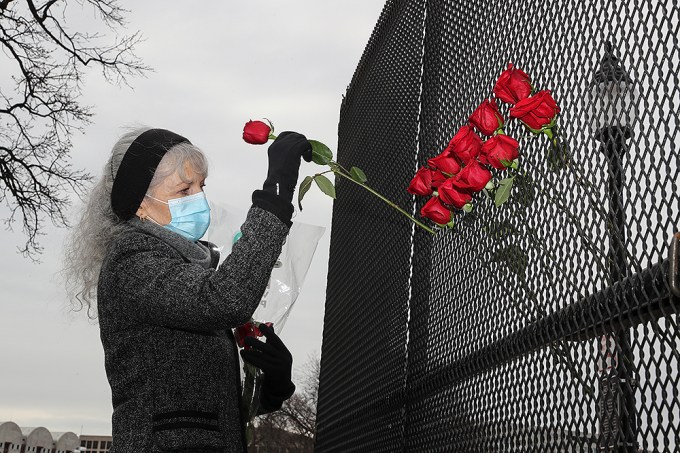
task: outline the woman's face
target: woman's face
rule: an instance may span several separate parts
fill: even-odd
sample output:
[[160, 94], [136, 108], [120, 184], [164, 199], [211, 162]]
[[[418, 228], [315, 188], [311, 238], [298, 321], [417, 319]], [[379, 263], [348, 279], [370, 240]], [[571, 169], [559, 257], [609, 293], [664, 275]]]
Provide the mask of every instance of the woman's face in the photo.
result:
[[195, 194], [202, 191], [205, 184], [205, 179], [199, 174], [195, 172], [191, 164], [187, 162], [184, 166], [186, 182], [180, 177], [179, 172], [175, 172], [164, 179], [153, 189], [149, 191], [149, 195], [154, 198], [144, 197], [136, 215], [142, 219], [150, 218], [162, 225], [166, 225], [170, 223], [171, 217], [169, 206], [156, 200], [160, 200], [166, 202], [171, 199], [180, 198]]

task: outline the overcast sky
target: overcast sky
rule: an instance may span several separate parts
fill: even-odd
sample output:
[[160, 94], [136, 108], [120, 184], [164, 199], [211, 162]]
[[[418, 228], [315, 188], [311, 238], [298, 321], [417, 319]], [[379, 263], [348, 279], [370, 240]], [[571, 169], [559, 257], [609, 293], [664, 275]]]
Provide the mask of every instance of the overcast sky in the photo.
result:
[[[106, 84], [97, 71], [88, 71], [81, 104], [93, 106], [94, 122], [74, 137], [73, 165], [98, 175], [114, 143], [126, 127], [140, 124], [170, 129], [184, 135], [205, 151], [212, 165], [206, 188], [208, 199], [248, 209], [251, 191], [260, 187], [266, 174], [266, 148], [247, 145], [240, 139], [245, 120], [270, 117], [279, 131], [295, 130], [326, 143], [336, 151], [340, 102], [385, 2], [378, 0], [250, 0], [246, 2], [193, 2], [169, 0], [119, 1], [129, 11], [128, 31], [141, 30], [146, 40], [137, 47], [137, 55], [155, 71], [131, 81], [132, 88]], [[61, 246], [67, 231], [46, 225], [41, 242], [45, 250], [38, 265], [15, 252], [25, 238], [18, 232], [0, 230], [0, 345], [0, 422], [10, 420], [22, 426], [43, 426], [52, 431], [72, 431], [78, 434], [110, 434], [110, 390], [104, 373], [103, 356], [96, 321], [88, 321], [85, 315], [69, 312], [64, 291], [55, 276], [61, 265]], [[331, 200], [313, 188], [306, 197], [305, 210], [294, 217], [297, 221], [326, 227], [301, 293], [281, 336], [293, 353], [295, 366], [303, 365], [311, 354], [320, 354], [332, 205]], [[315, 173], [314, 164], [304, 164], [300, 176]], [[0, 73], [9, 65], [0, 53]], [[9, 210], [0, 206], [0, 217], [4, 220]]]

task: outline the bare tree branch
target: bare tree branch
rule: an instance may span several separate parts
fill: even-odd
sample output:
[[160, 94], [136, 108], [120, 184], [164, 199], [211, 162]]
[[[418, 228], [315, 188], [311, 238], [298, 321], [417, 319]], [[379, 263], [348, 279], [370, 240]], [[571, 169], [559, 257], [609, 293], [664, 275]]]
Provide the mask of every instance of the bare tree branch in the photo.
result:
[[[80, 131], [90, 122], [91, 109], [79, 103], [85, 66], [99, 66], [106, 81], [118, 84], [127, 84], [129, 77], [142, 75], [149, 70], [134, 54], [133, 49], [142, 40], [139, 32], [120, 38], [115, 38], [105, 46], [99, 44], [105, 36], [73, 30], [68, 25], [66, 6], [67, 2], [27, 0], [20, 2], [12, 0], [0, 0], [0, 63], [10, 79], [3, 79], [0, 89], [0, 199], [10, 210], [4, 222], [10, 230], [16, 222], [20, 223], [26, 240], [20, 251], [34, 260], [42, 250], [38, 242], [44, 220], [48, 219], [57, 226], [67, 226], [65, 211], [69, 205], [72, 193], [82, 197], [91, 178], [86, 172], [73, 169], [69, 163], [73, 132]], [[117, 0], [71, 0], [93, 9], [105, 28], [117, 33], [125, 24], [125, 10], [118, 5]], [[63, 6], [60, 13], [56, 12], [57, 5]]]
[[0, 10], [4, 10], [7, 9], [8, 6], [11, 1], [14, 1], [12, 0], [2, 0], [4, 1], [0, 2]]

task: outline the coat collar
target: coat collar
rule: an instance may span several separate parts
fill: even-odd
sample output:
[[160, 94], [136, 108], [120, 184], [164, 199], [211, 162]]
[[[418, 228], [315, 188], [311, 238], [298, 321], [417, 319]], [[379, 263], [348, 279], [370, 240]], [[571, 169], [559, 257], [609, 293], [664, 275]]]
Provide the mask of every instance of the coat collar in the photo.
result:
[[211, 268], [211, 255], [210, 248], [201, 242], [192, 242], [181, 236], [151, 221], [143, 221], [135, 216], [127, 222], [133, 227], [145, 232], [161, 240], [172, 247], [183, 256], [186, 261], [197, 264], [206, 269]]

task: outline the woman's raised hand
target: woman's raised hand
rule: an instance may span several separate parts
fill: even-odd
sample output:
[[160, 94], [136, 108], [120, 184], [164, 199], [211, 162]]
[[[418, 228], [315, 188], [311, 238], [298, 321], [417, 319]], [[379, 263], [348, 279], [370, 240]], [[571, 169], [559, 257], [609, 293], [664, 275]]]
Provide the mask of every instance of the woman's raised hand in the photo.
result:
[[291, 202], [298, 179], [299, 169], [302, 157], [309, 163], [312, 159], [312, 147], [304, 135], [294, 132], [287, 131], [279, 134], [277, 138], [268, 148], [268, 158], [269, 164], [267, 177], [263, 185], [263, 190], [277, 195]]

